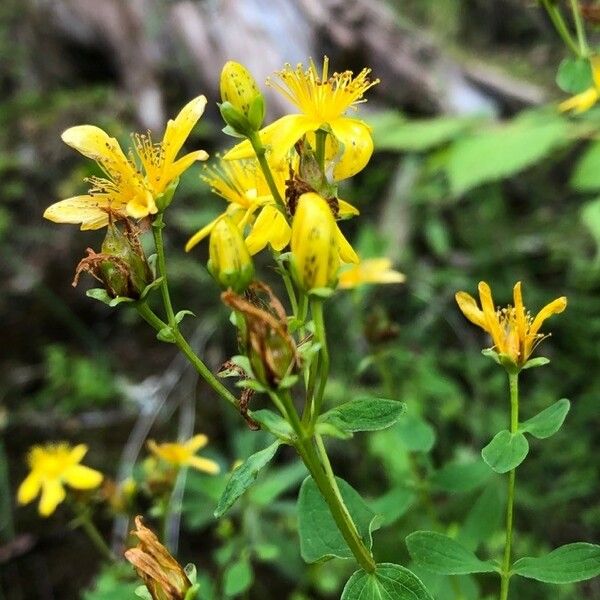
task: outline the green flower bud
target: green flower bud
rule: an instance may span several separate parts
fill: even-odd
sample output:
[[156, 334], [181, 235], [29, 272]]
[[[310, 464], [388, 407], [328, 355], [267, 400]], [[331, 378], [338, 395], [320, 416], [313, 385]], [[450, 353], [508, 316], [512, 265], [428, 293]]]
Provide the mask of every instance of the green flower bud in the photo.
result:
[[222, 69], [220, 81], [220, 90], [222, 103], [220, 109], [223, 118], [229, 127], [239, 134], [246, 136], [260, 128], [264, 119], [265, 111], [265, 105], [263, 96], [250, 72], [242, 64], [229, 60]]
[[248, 286], [254, 277], [254, 265], [243, 238], [238, 228], [229, 217], [225, 216], [218, 220], [211, 232], [209, 246], [209, 256], [208, 269], [223, 288], [230, 288], [239, 293], [243, 292]]

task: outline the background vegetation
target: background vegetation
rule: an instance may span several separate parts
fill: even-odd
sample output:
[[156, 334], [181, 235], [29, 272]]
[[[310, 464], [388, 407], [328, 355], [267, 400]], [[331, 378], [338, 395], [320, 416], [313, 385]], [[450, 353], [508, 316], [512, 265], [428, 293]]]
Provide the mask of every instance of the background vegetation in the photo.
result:
[[[409, 416], [391, 430], [371, 436], [357, 435], [341, 454], [331, 447], [337, 470], [382, 513], [385, 527], [377, 533], [378, 560], [409, 561], [403, 540], [415, 528], [454, 532], [468, 546], [496, 556], [502, 551], [500, 482], [481, 461], [479, 453], [508, 415], [504, 373], [479, 353], [487, 340], [464, 320], [454, 304], [455, 290], [475, 291], [478, 280], [489, 281], [500, 303], [508, 303], [513, 282], [523, 280], [526, 305], [535, 310], [559, 295], [569, 296], [568, 310], [547, 325], [553, 336], [543, 347], [552, 364], [523, 376], [522, 411], [525, 419], [564, 396], [574, 402], [564, 429], [548, 441], [532, 444], [530, 458], [521, 469], [517, 494], [515, 555], [535, 554], [575, 540], [600, 540], [599, 478], [600, 302], [600, 108], [576, 120], [557, 115], [554, 73], [564, 51], [535, 2], [476, 0], [408, 0], [395, 9], [399, 25], [417, 40], [426, 36], [484, 97], [473, 114], [465, 101], [454, 112], [419, 101], [418, 93], [403, 106], [390, 101], [390, 91], [381, 92], [363, 114], [373, 125], [377, 156], [343, 196], [357, 205], [365, 217], [347, 229], [363, 256], [387, 253], [407, 276], [406, 285], [358, 290], [328, 306], [333, 373], [326, 400], [332, 405], [366, 387], [407, 403]], [[6, 0], [0, 8], [0, 260], [2, 332], [0, 363], [0, 599], [44, 598], [97, 600], [132, 597], [131, 569], [105, 570], [85, 538], [69, 529], [67, 512], [40, 521], [33, 507], [15, 508], [14, 491], [26, 472], [23, 457], [30, 444], [57, 439], [84, 441], [90, 446], [89, 464], [113, 476], [128, 466], [122, 452], [132, 432], [148, 428], [156, 439], [172, 439], [184, 431], [204, 431], [210, 436], [212, 457], [224, 467], [222, 477], [189, 475], [185, 490], [180, 553], [220, 586], [212, 597], [277, 598], [334, 598], [352, 568], [339, 560], [307, 568], [301, 561], [295, 532], [295, 496], [305, 471], [284, 452], [227, 520], [217, 524], [211, 515], [231, 465], [261, 447], [261, 433], [249, 431], [242, 420], [195, 379], [169, 345], [159, 345], [149, 329], [128, 311], [113, 311], [84, 297], [86, 284], [70, 288], [73, 270], [86, 246], [98, 247], [100, 236], [44, 222], [40, 215], [49, 203], [78, 192], [86, 164], [60, 142], [60, 131], [76, 123], [93, 122], [123, 138], [128, 130], [142, 128], [134, 94], [123, 85], [109, 51], [69, 41], [55, 48], [61, 36], [41, 36], [37, 4]], [[201, 250], [186, 256], [182, 250], [186, 237], [222, 207], [199, 180], [198, 169], [190, 169], [169, 215], [168, 249], [177, 304], [191, 308], [199, 317], [186, 323], [197, 347], [204, 347], [214, 368], [235, 351], [235, 341]], [[170, 115], [199, 91], [181, 59], [162, 56], [159, 81]], [[496, 578], [437, 579], [420, 572], [439, 600], [493, 598]], [[522, 600], [600, 598], [600, 582], [561, 588], [514, 579], [514, 597]], [[223, 141], [216, 118], [214, 84], [208, 99], [212, 105], [192, 144], [216, 153]], [[326, 48], [339, 58], [338, 69], [364, 66], [352, 53]], [[106, 515], [99, 525], [107, 536], [124, 528]], [[147, 15], [148, 37], [159, 26]], [[399, 80], [386, 86], [415, 85]]]

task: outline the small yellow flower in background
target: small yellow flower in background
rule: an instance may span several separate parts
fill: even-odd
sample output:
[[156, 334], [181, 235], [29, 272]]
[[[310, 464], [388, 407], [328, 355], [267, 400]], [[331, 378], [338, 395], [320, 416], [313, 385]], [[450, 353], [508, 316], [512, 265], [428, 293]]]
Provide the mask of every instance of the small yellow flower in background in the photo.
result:
[[583, 92], [572, 97], [560, 103], [558, 109], [562, 112], [566, 112], [571, 111], [577, 114], [585, 112], [592, 108], [596, 104], [600, 98], [600, 56], [595, 56], [590, 58], [593, 79], [594, 85]]
[[31, 472], [21, 484], [17, 493], [18, 504], [27, 504], [34, 500], [41, 491], [41, 497], [39, 505], [39, 513], [45, 517], [51, 515], [59, 504], [64, 501], [66, 494], [64, 487], [66, 485], [78, 490], [90, 490], [98, 487], [102, 481], [103, 476], [100, 472], [79, 464], [89, 449], [84, 443], [73, 447], [66, 443], [33, 446], [26, 457]]
[[[322, 127], [329, 127], [338, 143], [343, 146], [343, 155], [334, 167], [333, 173], [335, 180], [342, 180], [362, 170], [369, 160], [373, 151], [373, 144], [370, 127], [361, 120], [345, 116], [346, 112], [351, 109], [356, 110], [356, 105], [365, 101], [363, 97], [365, 92], [380, 81], [369, 79], [370, 69], [364, 69], [356, 76], [350, 71], [329, 75], [329, 61], [325, 56], [321, 74], [311, 60], [307, 70], [301, 63], [294, 68], [288, 64], [277, 75], [279, 81], [268, 80], [267, 84], [271, 86], [296, 106], [302, 113], [284, 116], [266, 127], [260, 133], [262, 143], [271, 147], [271, 160], [276, 164], [283, 161], [287, 153], [302, 136], [315, 131]], [[224, 156], [228, 160], [250, 157], [253, 149], [247, 140], [236, 146]]]
[[455, 297], [459, 307], [467, 319], [491, 335], [494, 344], [493, 350], [501, 355], [505, 355], [516, 365], [521, 367], [526, 363], [536, 346], [547, 336], [539, 332], [544, 321], [552, 315], [563, 312], [567, 305], [567, 298], [563, 296], [554, 300], [548, 304], [533, 318], [526, 310], [523, 304], [521, 288], [521, 281], [515, 284], [513, 292], [514, 306], [510, 306], [500, 309], [495, 308], [490, 287], [486, 282], [480, 282], [478, 287], [480, 299], [481, 309], [477, 306], [476, 300], [469, 294], [463, 291], [458, 292]]
[[310, 192], [300, 196], [292, 224], [291, 245], [292, 260], [298, 283], [307, 291], [318, 288], [332, 287], [336, 281], [340, 262], [358, 263], [358, 257], [353, 249], [341, 232], [333, 216], [332, 210], [326, 200], [317, 194]]
[[150, 451], [158, 458], [170, 464], [179, 468], [184, 467], [191, 467], [210, 474], [217, 474], [220, 470], [219, 466], [215, 461], [194, 455], [196, 452], [205, 446], [208, 442], [207, 436], [203, 434], [199, 434], [182, 443], [166, 443], [158, 444], [153, 440], [149, 440], [147, 445]]
[[162, 143], [153, 143], [149, 134], [134, 136], [134, 147], [143, 168], [143, 174], [138, 170], [132, 159], [127, 157], [116, 140], [94, 125], [82, 125], [69, 128], [61, 135], [64, 142], [85, 156], [95, 161], [105, 173], [106, 177], [92, 177], [87, 180], [91, 185], [87, 194], [73, 197], [53, 204], [44, 213], [44, 217], [56, 223], [81, 224], [81, 230], [101, 229], [111, 221], [129, 216], [138, 219], [157, 213], [156, 198], [196, 160], [205, 160], [208, 155], [202, 150], [189, 153], [176, 161], [176, 157], [192, 129], [204, 111], [207, 99], [203, 96], [199, 96], [187, 104], [174, 120], [168, 121]]
[[362, 260], [357, 264], [343, 270], [339, 276], [338, 287], [341, 289], [352, 289], [364, 284], [386, 284], [403, 283], [406, 279], [405, 275], [392, 269], [392, 262], [387, 258], [372, 258]]

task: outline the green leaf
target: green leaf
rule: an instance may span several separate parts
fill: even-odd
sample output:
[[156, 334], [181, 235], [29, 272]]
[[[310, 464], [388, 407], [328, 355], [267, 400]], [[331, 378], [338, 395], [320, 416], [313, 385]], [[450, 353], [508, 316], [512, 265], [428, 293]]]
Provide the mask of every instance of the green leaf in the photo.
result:
[[589, 60], [585, 58], [564, 58], [559, 66], [556, 78], [556, 82], [559, 88], [565, 92], [571, 94], [578, 94], [586, 90], [594, 85], [591, 66]]
[[442, 117], [424, 120], [407, 120], [399, 113], [387, 112], [369, 117], [369, 123], [373, 128], [373, 136], [377, 151], [384, 150], [415, 152], [424, 152], [453, 140], [479, 120], [471, 117]]
[[[600, 198], [597, 198], [583, 205], [580, 212], [580, 217], [583, 224], [587, 229], [594, 240], [598, 251], [600, 251]], [[598, 168], [600, 169], [600, 164]]]
[[249, 411], [250, 417], [260, 424], [262, 428], [270, 432], [286, 443], [290, 443], [291, 440], [294, 439], [295, 435], [291, 426], [285, 419], [276, 413], [268, 409], [262, 409], [255, 411]]
[[300, 461], [294, 461], [287, 465], [279, 468], [271, 468], [267, 474], [250, 489], [249, 496], [252, 502], [258, 505], [268, 507], [283, 494], [293, 487], [297, 486], [306, 476], [306, 466]]
[[545, 357], [537, 357], [527, 361], [522, 368], [524, 370], [544, 366], [550, 363], [549, 359]]
[[121, 303], [128, 302], [135, 302], [131, 298], [119, 296], [114, 298], [109, 295], [104, 288], [93, 288], [86, 291], [86, 296], [97, 300], [111, 307], [114, 307]]
[[470, 463], [458, 462], [452, 462], [447, 464], [433, 475], [430, 482], [435, 486], [449, 492], [467, 492], [477, 488], [484, 484], [489, 478], [491, 474], [485, 463], [479, 461]]
[[524, 460], [528, 453], [529, 449], [529, 445], [523, 433], [519, 432], [512, 434], [507, 430], [503, 430], [494, 436], [490, 443], [484, 448], [481, 453], [484, 460], [492, 470], [498, 473], [505, 473], [517, 467]]
[[178, 312], [177, 312], [175, 316], [175, 319], [176, 323], [180, 323], [182, 321], [184, 317], [188, 315], [196, 317], [196, 314], [189, 310], [182, 310]]
[[420, 566], [434, 573], [442, 575], [461, 575], [475, 573], [495, 572], [496, 566], [490, 561], [482, 561], [472, 552], [450, 537], [431, 531], [418, 531], [409, 535], [406, 539], [408, 550], [413, 560]]
[[555, 434], [561, 427], [570, 409], [570, 400], [563, 398], [538, 414], [520, 425], [519, 430], [524, 433], [529, 433], [539, 439], [545, 439]]
[[251, 587], [254, 577], [252, 566], [246, 557], [235, 562], [228, 567], [224, 574], [224, 592], [226, 596], [236, 596], [243, 593]]
[[406, 407], [404, 403], [393, 400], [369, 397], [352, 400], [332, 409], [319, 417], [319, 422], [330, 424], [344, 432], [373, 431], [385, 429], [396, 423], [404, 412]]
[[[313, 563], [329, 559], [333, 557], [351, 559], [353, 555], [338, 528], [325, 501], [312, 477], [307, 477], [301, 486], [298, 501], [298, 527], [300, 539], [301, 554], [306, 563]], [[346, 482], [340, 478], [336, 478], [343, 499], [356, 525], [362, 540], [370, 550], [372, 543], [372, 532], [375, 526], [376, 515], [357, 492]]]
[[457, 141], [450, 151], [447, 168], [451, 191], [455, 195], [460, 195], [479, 185], [509, 177], [542, 160], [555, 149], [568, 141], [568, 124], [559, 117], [545, 113], [529, 113], [507, 124], [501, 124]]
[[391, 525], [404, 515], [411, 506], [417, 497], [414, 492], [404, 487], [396, 487], [386, 493], [378, 498], [370, 502], [371, 507], [381, 519], [381, 525], [385, 527]]
[[600, 140], [589, 144], [586, 150], [578, 161], [573, 171], [570, 181], [570, 186], [579, 191], [586, 192], [591, 192], [600, 190]]
[[216, 518], [222, 517], [231, 507], [235, 502], [252, 484], [258, 475], [259, 471], [271, 461], [280, 445], [280, 441], [278, 440], [266, 448], [252, 455], [243, 463], [234, 470], [228, 482], [215, 510], [214, 514]]
[[[144, 300], [148, 295], [151, 291], [159, 287], [162, 284], [163, 278], [162, 276], [155, 279], [151, 283], [146, 286], [140, 295], [140, 300]], [[152, 269], [151, 257], [147, 260]], [[151, 255], [156, 256], [158, 255]]]
[[371, 574], [363, 570], [356, 571], [347, 582], [342, 593], [341, 600], [433, 600], [432, 596], [418, 577], [409, 570], [401, 566], [389, 563], [382, 563], [377, 565], [375, 572]]
[[433, 448], [436, 438], [435, 429], [420, 417], [413, 415], [407, 415], [393, 427], [397, 431], [402, 442], [409, 451], [418, 452], [428, 452]]
[[548, 583], [559, 584], [567, 584], [587, 580], [600, 575], [600, 545], [580, 542], [559, 547], [545, 556], [537, 558], [526, 557], [519, 560], [513, 565], [513, 572], [524, 577]]
[[502, 520], [504, 507], [503, 496], [499, 489], [498, 485], [499, 481], [497, 479], [487, 486], [470, 508], [456, 539], [465, 547], [471, 550], [475, 550], [479, 544], [489, 539], [499, 528]]

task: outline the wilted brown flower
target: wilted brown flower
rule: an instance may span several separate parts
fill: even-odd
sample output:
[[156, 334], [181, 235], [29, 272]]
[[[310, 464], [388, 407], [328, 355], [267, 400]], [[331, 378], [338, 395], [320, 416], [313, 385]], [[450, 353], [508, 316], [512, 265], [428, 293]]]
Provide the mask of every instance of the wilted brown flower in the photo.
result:
[[146, 586], [153, 600], [184, 600], [187, 591], [191, 588], [192, 584], [181, 566], [162, 544], [151, 530], [143, 525], [142, 516], [136, 516], [135, 521], [136, 529], [130, 533], [140, 539], [137, 547], [129, 549], [124, 553], [125, 558], [133, 565]]
[[[292, 373], [297, 366], [299, 361], [294, 340], [288, 330], [286, 313], [281, 303], [268, 286], [262, 283], [256, 282], [249, 287], [249, 300], [229, 290], [223, 293], [221, 297], [224, 303], [243, 315], [246, 326], [245, 338], [246, 350], [256, 378], [262, 383], [269, 386], [276, 386], [287, 375]], [[258, 291], [263, 292], [267, 297], [267, 302], [262, 304], [265, 308], [260, 307], [261, 302]]]

